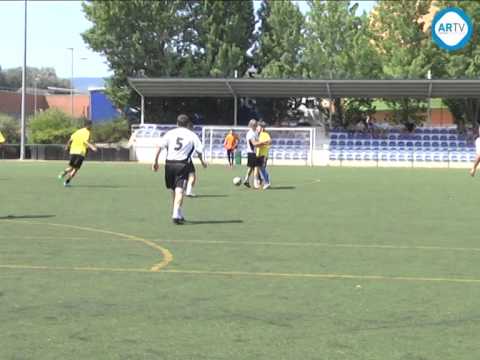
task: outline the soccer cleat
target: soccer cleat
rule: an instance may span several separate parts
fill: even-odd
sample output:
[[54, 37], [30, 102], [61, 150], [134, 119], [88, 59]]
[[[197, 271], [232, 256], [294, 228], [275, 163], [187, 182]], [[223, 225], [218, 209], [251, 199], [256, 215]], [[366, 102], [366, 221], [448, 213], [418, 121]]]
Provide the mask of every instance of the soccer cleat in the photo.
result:
[[246, 182], [242, 182], [244, 183], [242, 184], [248, 188], [250, 188], [251, 187], [248, 181], [244, 181]]
[[270, 186], [270, 183], [266, 183], [263, 187], [263, 190], [265, 190], [269, 188], [270, 188], [271, 184]]
[[63, 185], [65, 186], [63, 187], [71, 187], [71, 184], [70, 183], [65, 181]]
[[185, 195], [188, 197], [195, 197], [197, 196], [193, 193], [189, 193]]
[[183, 218], [172, 218], [172, 222], [177, 225], [183, 225], [185, 221], [185, 219]]
[[64, 176], [63, 173], [60, 173], [57, 178], [60, 180], [62, 180]]

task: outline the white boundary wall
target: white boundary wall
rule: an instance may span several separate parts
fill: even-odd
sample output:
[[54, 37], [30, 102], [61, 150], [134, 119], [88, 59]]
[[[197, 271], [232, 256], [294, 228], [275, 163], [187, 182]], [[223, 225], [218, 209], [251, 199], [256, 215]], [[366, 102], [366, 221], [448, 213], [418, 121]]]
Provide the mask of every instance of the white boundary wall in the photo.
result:
[[[271, 156], [270, 165], [320, 166], [347, 167], [388, 167], [411, 168], [467, 168], [471, 167], [471, 162], [451, 162], [401, 161], [383, 161], [329, 160], [330, 154], [327, 136], [321, 136], [317, 129], [308, 127], [302, 128], [280, 128], [270, 127], [266, 129], [272, 134], [272, 140], [275, 136], [274, 130], [287, 131], [304, 131], [308, 132], [309, 140], [307, 160], [285, 160], [275, 159]], [[130, 159], [143, 163], [153, 163], [156, 146], [160, 137], [149, 137], [135, 138], [135, 131], [139, 130], [141, 127], [137, 125], [132, 128], [132, 136], [129, 142], [131, 153]], [[212, 126], [206, 126], [202, 128], [202, 141], [205, 145], [207, 160], [212, 164], [226, 164], [225, 158], [213, 158], [209, 150], [212, 143], [213, 135], [212, 131], [219, 131], [223, 134], [230, 130], [246, 132], [247, 127]], [[159, 158], [162, 163], [165, 157], [165, 153]], [[155, 126], [151, 124], [144, 124], [147, 126]], [[242, 165], [246, 161], [242, 158]], [[274, 146], [271, 151], [275, 150]], [[197, 162], [196, 158], [193, 162]]]

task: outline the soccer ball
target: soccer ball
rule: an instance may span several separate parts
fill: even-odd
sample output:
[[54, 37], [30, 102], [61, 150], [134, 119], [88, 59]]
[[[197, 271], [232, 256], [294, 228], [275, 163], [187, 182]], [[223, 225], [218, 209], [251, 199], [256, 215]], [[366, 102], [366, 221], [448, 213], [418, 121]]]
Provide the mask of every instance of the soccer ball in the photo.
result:
[[232, 179], [234, 185], [239, 186], [241, 183], [241, 177], [234, 177], [233, 180]]

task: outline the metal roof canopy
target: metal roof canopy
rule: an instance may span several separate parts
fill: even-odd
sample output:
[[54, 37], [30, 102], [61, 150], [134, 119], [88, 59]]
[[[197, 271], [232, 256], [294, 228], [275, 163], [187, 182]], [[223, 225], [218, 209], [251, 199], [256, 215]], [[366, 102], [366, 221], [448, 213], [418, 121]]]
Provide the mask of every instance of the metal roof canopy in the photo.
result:
[[297, 96], [311, 96], [327, 98], [349, 98], [353, 97], [374, 98], [400, 98], [404, 97], [424, 99], [431, 98], [461, 98], [470, 97], [475, 98], [480, 97], [480, 80], [289, 80], [265, 79], [181, 78], [128, 78], [129, 83], [141, 96], [150, 97], [268, 97], [275, 98]]
[[[272, 98], [305, 97], [311, 96], [330, 99], [339, 98], [388, 98], [392, 99], [405, 98], [425, 99], [434, 98], [480, 98], [480, 80], [306, 80], [284, 79], [243, 79], [215, 78], [128, 78], [129, 84], [142, 98], [142, 124], [144, 111], [144, 97], [233, 97], [237, 106], [237, 97], [265, 97]], [[235, 125], [237, 115], [235, 110]]]

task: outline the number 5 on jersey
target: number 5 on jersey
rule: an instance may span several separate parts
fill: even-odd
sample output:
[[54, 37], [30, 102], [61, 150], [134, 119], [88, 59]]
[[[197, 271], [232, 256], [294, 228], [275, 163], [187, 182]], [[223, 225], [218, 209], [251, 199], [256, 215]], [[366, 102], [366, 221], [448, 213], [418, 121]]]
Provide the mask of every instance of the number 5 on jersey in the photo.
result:
[[174, 149], [175, 151], [179, 151], [183, 146], [183, 138], [179, 137], [177, 137], [176, 142], [176, 147]]

